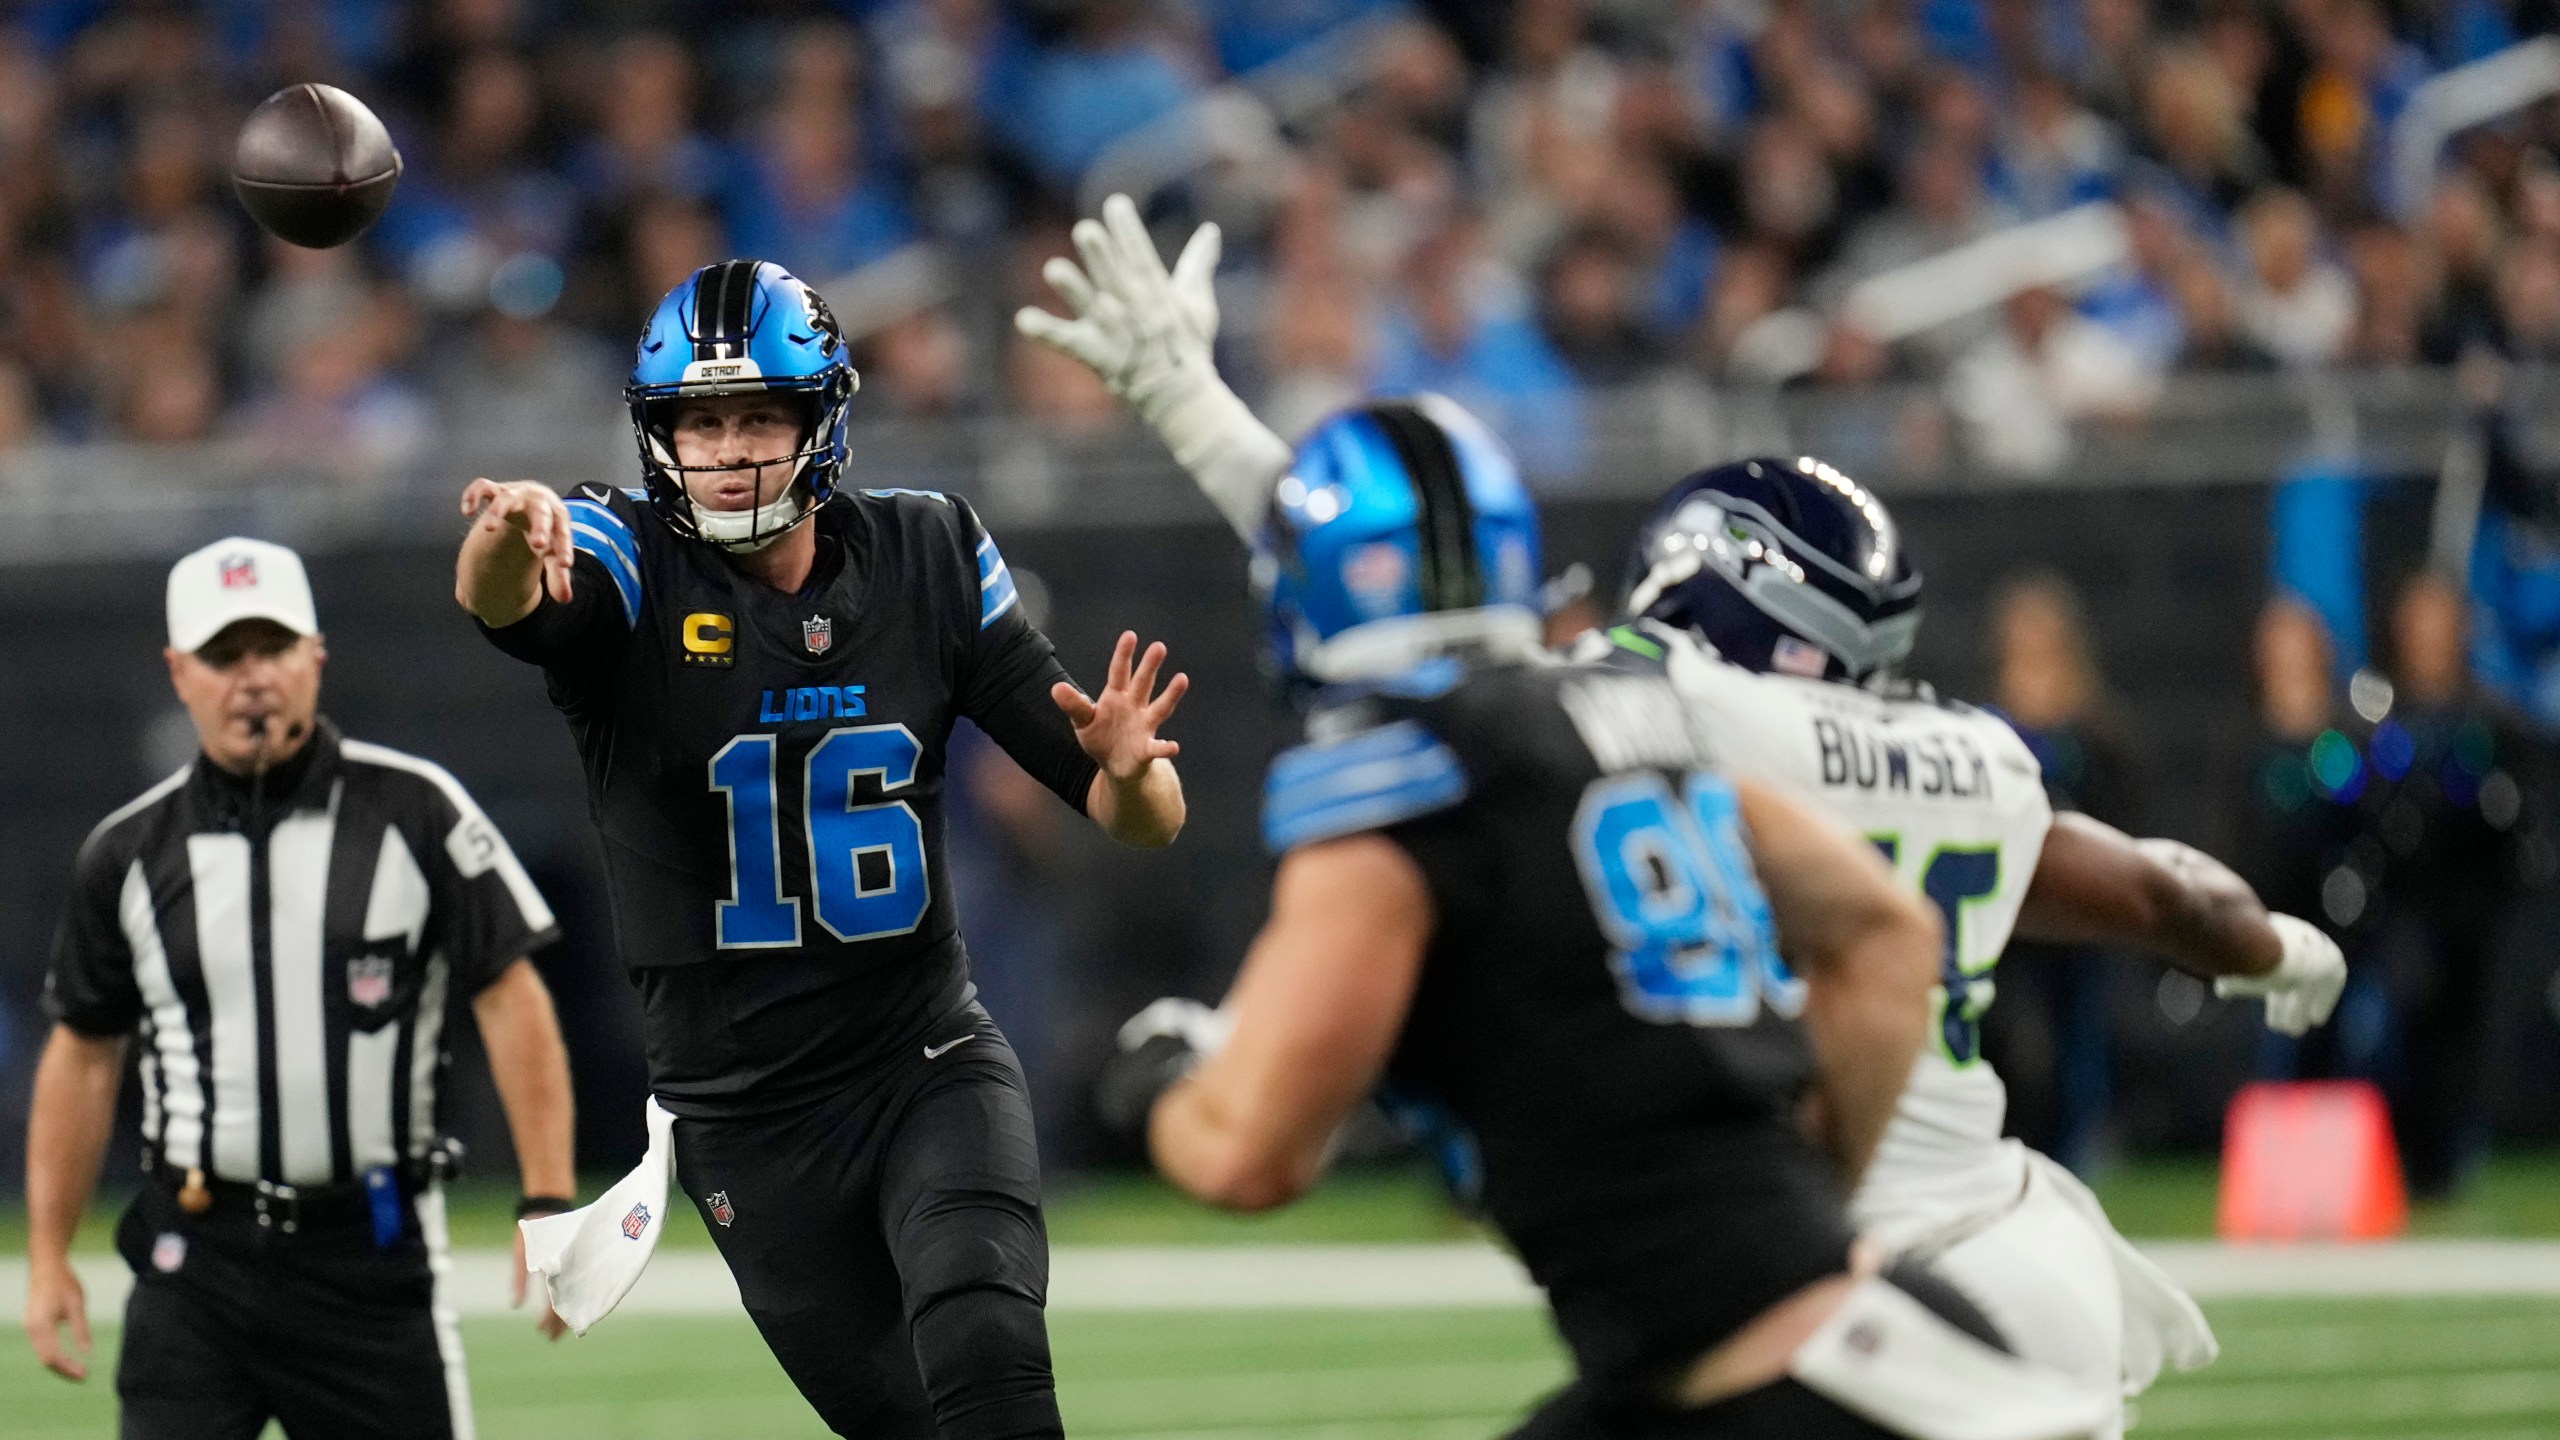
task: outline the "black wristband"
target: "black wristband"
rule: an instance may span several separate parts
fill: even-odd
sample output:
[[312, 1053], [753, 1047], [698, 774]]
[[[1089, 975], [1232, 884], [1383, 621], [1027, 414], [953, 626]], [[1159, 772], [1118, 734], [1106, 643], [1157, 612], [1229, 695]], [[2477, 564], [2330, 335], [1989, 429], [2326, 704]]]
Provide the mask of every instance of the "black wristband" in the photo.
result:
[[1178, 1036], [1161, 1034], [1150, 1036], [1138, 1049], [1116, 1053], [1106, 1062], [1096, 1082], [1096, 1108], [1107, 1129], [1119, 1134], [1137, 1136], [1145, 1134], [1156, 1100], [1200, 1065], [1202, 1057]]
[[518, 1200], [515, 1209], [515, 1217], [520, 1220], [538, 1215], [560, 1214], [575, 1210], [577, 1206], [574, 1200], [566, 1197], [539, 1195], [525, 1195]]

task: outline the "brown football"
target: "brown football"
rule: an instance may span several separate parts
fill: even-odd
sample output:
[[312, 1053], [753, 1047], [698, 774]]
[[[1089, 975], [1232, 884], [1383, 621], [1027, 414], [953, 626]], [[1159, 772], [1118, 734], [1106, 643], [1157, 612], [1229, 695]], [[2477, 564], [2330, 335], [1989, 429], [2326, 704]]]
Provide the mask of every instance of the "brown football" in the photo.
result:
[[390, 200], [403, 164], [384, 125], [362, 102], [342, 90], [323, 84], [299, 84], [274, 93], [252, 112], [237, 136], [232, 180], [243, 205], [266, 231], [292, 244], [309, 248], [331, 248], [355, 238], [379, 217]]

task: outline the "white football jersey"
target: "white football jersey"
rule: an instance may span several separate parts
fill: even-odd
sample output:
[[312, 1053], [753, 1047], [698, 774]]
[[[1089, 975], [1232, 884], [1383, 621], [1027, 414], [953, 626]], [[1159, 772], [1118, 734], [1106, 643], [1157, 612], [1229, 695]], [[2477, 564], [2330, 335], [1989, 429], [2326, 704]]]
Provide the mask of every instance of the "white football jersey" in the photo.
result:
[[2025, 1180], [2022, 1151], [2002, 1143], [2005, 1087], [1979, 1054], [1980, 1018], [1994, 998], [1994, 970], [2011, 933], [2052, 819], [2037, 760], [2005, 721], [1978, 709], [1917, 698], [1888, 698], [1848, 685], [1756, 672], [1731, 664], [1683, 630], [1647, 623], [1640, 634], [1663, 647], [1670, 677], [1690, 707], [1719, 768], [1783, 787], [1866, 837], [1884, 853], [1901, 882], [1939, 908], [1948, 938], [1941, 983], [1933, 992], [1933, 1032], [1851, 1209], [1857, 1223], [1891, 1243], [1906, 1242], [1942, 1224], [2015, 1200]]

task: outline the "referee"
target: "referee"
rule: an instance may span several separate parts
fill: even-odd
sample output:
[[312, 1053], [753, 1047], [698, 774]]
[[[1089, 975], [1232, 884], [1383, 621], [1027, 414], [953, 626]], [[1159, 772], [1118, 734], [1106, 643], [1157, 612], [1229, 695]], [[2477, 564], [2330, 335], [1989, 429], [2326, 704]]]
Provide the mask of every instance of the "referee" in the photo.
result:
[[437, 1107], [449, 1002], [470, 998], [520, 1160], [528, 1213], [572, 1205], [572, 1102], [565, 1053], [546, 988], [524, 955], [557, 935], [550, 909], [482, 810], [448, 773], [427, 761], [344, 737], [316, 711], [325, 654], [301, 560], [275, 544], [229, 538], [179, 560], [167, 588], [170, 676], [202, 742], [198, 758], [101, 822], [81, 849], [45, 992], [55, 1024], [38, 1070], [28, 1135], [29, 1332], [41, 1362], [74, 1381], [87, 1375], [86, 1304], [68, 1250], [101, 1168], [129, 1037], [139, 1036], [146, 1180], [115, 1234], [135, 1277], [116, 1380], [125, 1440], [253, 1440], [273, 1418], [293, 1437], [470, 1437], [473, 1429], [447, 1265]]

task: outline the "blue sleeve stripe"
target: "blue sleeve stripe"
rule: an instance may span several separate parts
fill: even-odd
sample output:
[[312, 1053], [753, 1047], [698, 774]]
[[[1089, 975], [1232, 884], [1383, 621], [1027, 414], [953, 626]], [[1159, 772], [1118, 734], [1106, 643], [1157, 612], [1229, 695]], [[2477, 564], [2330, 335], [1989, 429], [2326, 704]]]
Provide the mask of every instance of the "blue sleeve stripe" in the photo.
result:
[[1016, 605], [1019, 598], [1017, 587], [1008, 572], [999, 572], [994, 587], [982, 591], [981, 630], [991, 625]]
[[1266, 845], [1275, 853], [1318, 841], [1375, 829], [1445, 809], [1463, 801], [1469, 791], [1465, 771], [1453, 751], [1417, 723], [1405, 720], [1336, 744], [1300, 747], [1283, 755], [1274, 765], [1266, 787], [1263, 828]]
[[981, 590], [981, 629], [986, 628], [1012, 608], [1019, 599], [1017, 587], [991, 536], [983, 536], [976, 550]]
[[629, 560], [608, 536], [582, 521], [573, 521], [571, 529], [575, 549], [596, 557], [614, 583], [628, 625], [636, 626], [641, 594], [640, 580]]
[[600, 541], [611, 543], [628, 565], [637, 573], [637, 547], [636, 538], [626, 522], [603, 504], [580, 497], [573, 497], [567, 503], [573, 524], [584, 524], [592, 527]]

